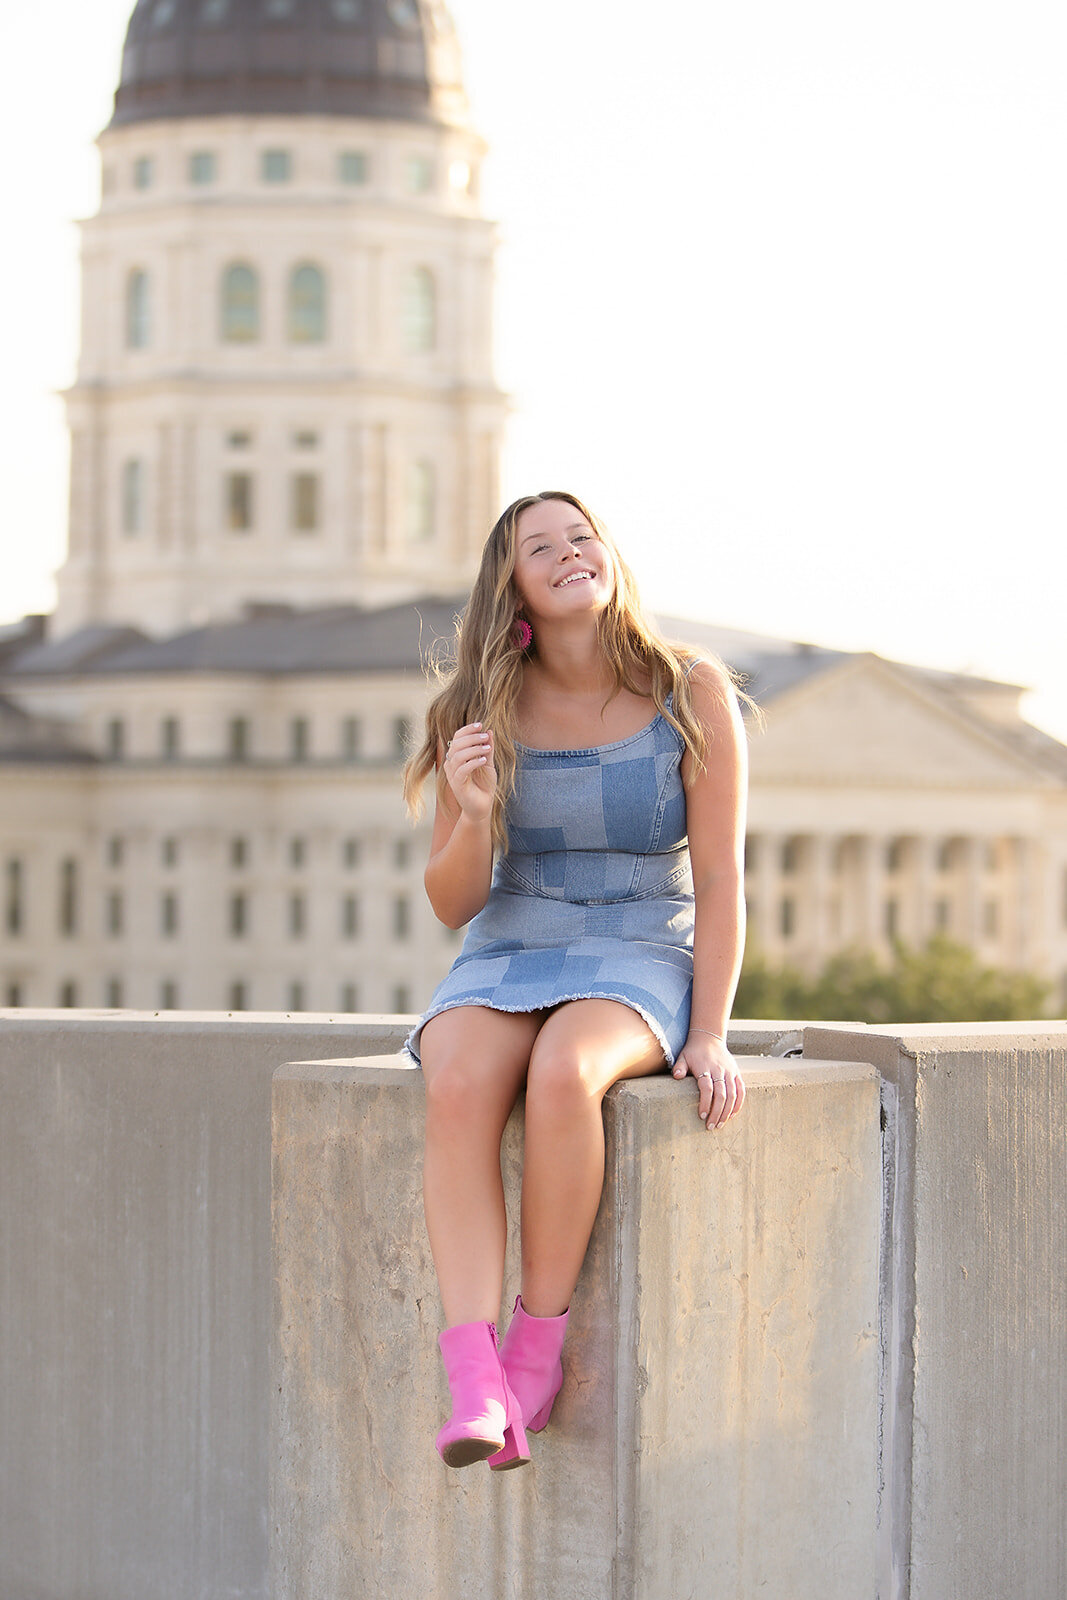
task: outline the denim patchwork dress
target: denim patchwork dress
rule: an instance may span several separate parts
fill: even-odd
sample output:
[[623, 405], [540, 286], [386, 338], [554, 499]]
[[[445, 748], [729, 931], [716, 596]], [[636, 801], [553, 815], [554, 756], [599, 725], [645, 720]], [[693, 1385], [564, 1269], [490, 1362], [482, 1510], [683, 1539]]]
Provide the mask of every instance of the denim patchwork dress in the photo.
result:
[[516, 790], [506, 810], [509, 850], [496, 861], [488, 902], [470, 924], [460, 952], [404, 1047], [417, 1062], [420, 1028], [433, 1017], [454, 1007], [475, 1005], [512, 1013], [549, 1009], [569, 1000], [601, 998], [624, 1002], [643, 1017], [672, 1063], [685, 1042], [690, 1014], [694, 902], [681, 771], [684, 741], [660, 713], [634, 736], [602, 746], [569, 750], [543, 750], [517, 746]]

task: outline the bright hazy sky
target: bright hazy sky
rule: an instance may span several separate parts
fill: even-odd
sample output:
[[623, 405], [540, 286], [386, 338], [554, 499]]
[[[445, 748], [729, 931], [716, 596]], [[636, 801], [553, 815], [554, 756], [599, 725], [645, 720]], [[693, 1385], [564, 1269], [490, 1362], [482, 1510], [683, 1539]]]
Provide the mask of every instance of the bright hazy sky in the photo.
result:
[[[476, 122], [492, 146], [484, 191], [487, 211], [499, 219], [498, 374], [516, 403], [503, 484], [507, 497], [545, 487], [571, 487], [608, 520], [655, 606], [730, 625], [1035, 685], [1028, 715], [1067, 739], [1067, 209], [1067, 13], [1061, 0], [899, 0], [874, 6], [858, 0], [684, 0], [645, 6], [630, 0], [453, 0]], [[67, 449], [57, 391], [73, 376], [77, 336], [77, 236], [70, 219], [95, 210], [98, 176], [92, 139], [108, 117], [131, 0], [46, 0], [3, 7], [0, 28], [0, 129], [6, 174], [0, 289], [7, 312], [0, 378], [3, 501], [0, 621], [50, 607], [64, 538]]]

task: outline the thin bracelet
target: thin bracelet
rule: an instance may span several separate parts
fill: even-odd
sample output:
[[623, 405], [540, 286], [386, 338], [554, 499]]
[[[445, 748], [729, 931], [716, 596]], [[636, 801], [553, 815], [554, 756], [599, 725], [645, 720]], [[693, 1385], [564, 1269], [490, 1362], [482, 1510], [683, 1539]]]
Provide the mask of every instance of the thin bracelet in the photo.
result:
[[725, 1037], [709, 1030], [703, 1029], [698, 1027], [690, 1026], [689, 1032], [699, 1032], [715, 1038], [721, 1042], [726, 1043]]

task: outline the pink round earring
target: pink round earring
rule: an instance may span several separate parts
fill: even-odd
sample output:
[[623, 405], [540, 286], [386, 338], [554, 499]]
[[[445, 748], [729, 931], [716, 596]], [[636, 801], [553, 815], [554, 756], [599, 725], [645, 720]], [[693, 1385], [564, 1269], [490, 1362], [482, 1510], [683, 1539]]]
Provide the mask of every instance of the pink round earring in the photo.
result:
[[530, 623], [524, 618], [520, 617], [516, 619], [512, 637], [516, 648], [523, 652], [530, 647], [533, 637], [533, 633]]

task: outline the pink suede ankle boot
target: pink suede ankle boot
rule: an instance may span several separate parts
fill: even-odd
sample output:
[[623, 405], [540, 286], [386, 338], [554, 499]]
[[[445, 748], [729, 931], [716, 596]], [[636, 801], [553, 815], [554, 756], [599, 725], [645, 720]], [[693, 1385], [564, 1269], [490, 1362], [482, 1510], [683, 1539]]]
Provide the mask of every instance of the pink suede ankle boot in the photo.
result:
[[[562, 1384], [561, 1353], [567, 1326], [569, 1310], [556, 1317], [533, 1317], [525, 1311], [519, 1296], [516, 1301], [513, 1317], [500, 1351], [502, 1364], [508, 1382], [519, 1404], [526, 1429], [533, 1432], [541, 1432], [548, 1423], [555, 1398]], [[523, 1464], [506, 1441], [504, 1448], [488, 1459], [492, 1470], [503, 1470]]]
[[457, 1469], [482, 1460], [503, 1449], [510, 1452], [509, 1464], [522, 1465], [530, 1460], [520, 1406], [504, 1374], [494, 1325], [485, 1321], [446, 1328], [438, 1338], [453, 1404], [453, 1415], [437, 1435], [436, 1446], [446, 1464]]

